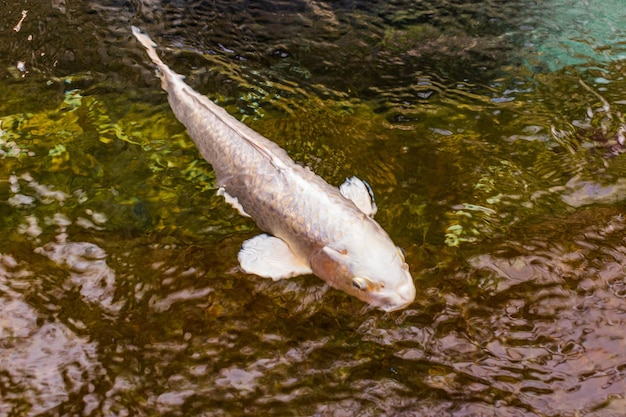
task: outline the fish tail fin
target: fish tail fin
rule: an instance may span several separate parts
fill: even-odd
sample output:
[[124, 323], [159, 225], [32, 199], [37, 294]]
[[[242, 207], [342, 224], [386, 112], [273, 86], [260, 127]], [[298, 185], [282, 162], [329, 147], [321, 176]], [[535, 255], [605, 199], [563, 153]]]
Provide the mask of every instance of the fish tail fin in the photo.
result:
[[150, 58], [155, 64], [161, 68], [165, 66], [157, 54], [156, 49], [156, 43], [146, 34], [142, 32], [139, 28], [135, 26], [131, 26], [132, 32], [136, 38], [145, 48]]

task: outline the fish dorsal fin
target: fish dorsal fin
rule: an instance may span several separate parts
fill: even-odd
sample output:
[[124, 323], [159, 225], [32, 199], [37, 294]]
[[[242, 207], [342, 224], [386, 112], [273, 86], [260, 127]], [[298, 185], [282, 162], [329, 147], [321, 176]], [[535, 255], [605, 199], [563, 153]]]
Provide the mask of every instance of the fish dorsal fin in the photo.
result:
[[373, 217], [377, 211], [377, 207], [375, 203], [372, 188], [364, 181], [354, 176], [347, 179], [339, 188], [341, 194], [346, 198], [350, 200], [365, 214], [370, 217]]
[[282, 170], [287, 169], [288, 165], [284, 160], [290, 160], [290, 158], [284, 149], [255, 131], [240, 121], [230, 114], [224, 109], [213, 102], [209, 98], [199, 94], [189, 86], [185, 86], [186, 93], [195, 101], [198, 106], [203, 107], [210, 112], [216, 117], [225, 125], [253, 147], [277, 169]]
[[238, 255], [238, 259], [241, 267], [244, 272], [275, 280], [283, 279], [301, 275], [311, 274], [312, 271], [307, 261], [294, 254], [286, 243], [282, 240], [276, 237], [265, 234], [261, 234], [244, 242]]

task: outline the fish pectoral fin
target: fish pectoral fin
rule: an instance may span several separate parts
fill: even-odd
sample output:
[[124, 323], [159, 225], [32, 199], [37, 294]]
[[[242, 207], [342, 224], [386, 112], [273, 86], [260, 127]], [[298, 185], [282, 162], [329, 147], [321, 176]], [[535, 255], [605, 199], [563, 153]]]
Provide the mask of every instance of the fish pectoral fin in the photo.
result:
[[217, 192], [216, 194], [219, 196], [223, 196], [226, 202], [228, 203], [238, 211], [242, 216], [247, 217], [252, 217], [247, 213], [246, 213], [244, 209], [239, 202], [237, 198], [232, 196], [227, 193], [223, 187], [220, 187]]
[[294, 254], [289, 247], [283, 240], [266, 234], [262, 234], [245, 241], [238, 255], [240, 266], [244, 272], [275, 280], [293, 277], [300, 275], [311, 274], [312, 270], [306, 261]]
[[346, 198], [350, 200], [365, 214], [370, 217], [372, 217], [376, 214], [377, 210], [372, 189], [366, 182], [356, 177], [349, 177], [339, 188], [341, 194]]

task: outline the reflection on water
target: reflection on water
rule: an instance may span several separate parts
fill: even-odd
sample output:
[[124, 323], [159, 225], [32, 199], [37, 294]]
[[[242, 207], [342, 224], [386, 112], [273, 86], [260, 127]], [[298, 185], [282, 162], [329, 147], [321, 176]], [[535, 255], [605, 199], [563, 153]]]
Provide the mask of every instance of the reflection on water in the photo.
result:
[[22, 266], [11, 255], [1, 255], [0, 260], [0, 302], [2, 306], [0, 314], [0, 360], [2, 395], [0, 410], [1, 415], [37, 415], [44, 413], [77, 396], [84, 401], [85, 411], [91, 413], [97, 406], [98, 402], [90, 392], [90, 386], [104, 375], [103, 368], [99, 362], [97, 352], [97, 344], [84, 337], [77, 334], [62, 323], [42, 317], [41, 313], [29, 303], [23, 292], [32, 285], [27, 281], [33, 280], [33, 273]]
[[36, 248], [33, 252], [46, 256], [60, 267], [69, 269], [69, 280], [62, 287], [75, 286], [80, 289], [81, 298], [86, 302], [94, 303], [101, 307], [109, 312], [118, 312], [121, 306], [113, 304], [115, 288], [115, 273], [105, 264], [106, 255], [102, 249], [93, 244], [85, 242], [51, 242], [42, 247]]
[[[626, 245], [623, 238], [625, 91], [623, 12], [618, 1], [481, 2], [297, 1], [219, 2], [169, 1], [12, 3], [6, 6], [1, 21], [0, 197], [0, 415], [180, 415], [619, 416], [626, 406], [624, 326]], [[286, 149], [296, 159], [336, 184], [355, 174], [372, 184], [379, 208], [378, 219], [405, 250], [418, 287], [416, 302], [404, 311], [384, 314], [309, 277], [275, 282], [239, 273], [236, 256], [242, 242], [259, 231], [216, 196], [211, 167], [201, 159], [170, 111], [151, 66], [129, 32], [130, 23], [140, 25], [157, 39], [165, 59], [193, 85]]]
[[[572, 410], [588, 410], [598, 407], [604, 408], [604, 401], [615, 399], [615, 403], [600, 411], [598, 415], [617, 415], [624, 404], [622, 395], [624, 388], [622, 351], [624, 346], [621, 330], [623, 307], [624, 264], [626, 253], [622, 237], [625, 226], [622, 214], [611, 210], [589, 210], [580, 212], [575, 218], [558, 219], [549, 225], [540, 225], [538, 229], [547, 240], [512, 242], [502, 246], [493, 254], [483, 254], [467, 260], [480, 276], [478, 284], [482, 291], [489, 295], [491, 302], [488, 308], [478, 305], [470, 307], [472, 314], [489, 312], [491, 316], [491, 328], [483, 328], [481, 332], [492, 333], [484, 345], [490, 357], [471, 365], [472, 373], [482, 373], [497, 387], [518, 392], [522, 400], [536, 410], [541, 408], [544, 396], [548, 394], [554, 403], [549, 406], [552, 413], [566, 413]], [[503, 359], [519, 364], [509, 369], [501, 364], [495, 372], [493, 366]], [[602, 397], [595, 397], [598, 392], [603, 392]]]

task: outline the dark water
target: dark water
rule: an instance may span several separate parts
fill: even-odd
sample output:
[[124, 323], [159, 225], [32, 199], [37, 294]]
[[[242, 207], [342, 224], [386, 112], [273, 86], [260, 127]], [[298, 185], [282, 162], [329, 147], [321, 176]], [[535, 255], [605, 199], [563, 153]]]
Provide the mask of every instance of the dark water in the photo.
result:
[[[626, 414], [626, 285], [624, 113], [626, 106], [626, 5], [622, 0], [478, 1], [103, 1], [1, 2], [0, 38], [0, 416], [70, 415], [137, 416], [315, 415], [324, 416], [618, 416]], [[192, 84], [334, 184], [353, 174], [371, 183], [380, 209], [377, 219], [405, 251], [418, 288], [416, 302], [406, 310], [387, 314], [366, 309], [360, 301], [330, 289], [312, 275], [275, 283], [238, 272], [236, 256], [242, 241], [260, 232], [215, 195], [211, 166], [202, 160], [171, 113], [147, 57], [129, 33], [131, 23], [140, 26], [158, 41], [163, 58]]]

